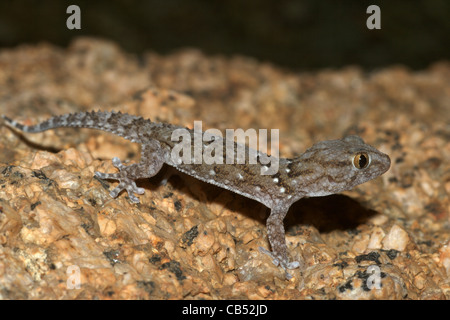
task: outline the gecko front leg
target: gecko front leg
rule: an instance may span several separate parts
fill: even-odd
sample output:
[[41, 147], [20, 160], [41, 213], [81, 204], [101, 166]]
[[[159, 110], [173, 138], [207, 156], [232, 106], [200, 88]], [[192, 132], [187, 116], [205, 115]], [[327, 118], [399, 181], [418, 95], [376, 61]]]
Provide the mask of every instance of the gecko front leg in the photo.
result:
[[158, 173], [162, 167], [166, 159], [166, 153], [158, 140], [151, 140], [142, 145], [141, 159], [139, 163], [127, 166], [122, 164], [119, 158], [116, 157], [112, 159], [113, 165], [120, 171], [117, 173], [107, 173], [95, 172], [95, 176], [101, 179], [110, 179], [119, 181], [119, 185], [110, 192], [111, 197], [116, 198], [122, 190], [126, 190], [130, 199], [134, 203], [140, 203], [139, 199], [134, 194], [143, 194], [145, 190], [143, 188], [137, 187], [135, 180], [143, 178], [148, 178], [152, 177]]
[[272, 208], [266, 223], [269, 242], [273, 251], [271, 252], [261, 247], [260, 246], [260, 251], [268, 255], [273, 259], [273, 263], [277, 266], [281, 266], [285, 270], [287, 279], [290, 279], [292, 276], [286, 271], [289, 269], [294, 269], [300, 267], [300, 262], [296, 261], [289, 262], [288, 254], [285, 237], [285, 231], [283, 221], [286, 215], [289, 208], [285, 208], [282, 206]]

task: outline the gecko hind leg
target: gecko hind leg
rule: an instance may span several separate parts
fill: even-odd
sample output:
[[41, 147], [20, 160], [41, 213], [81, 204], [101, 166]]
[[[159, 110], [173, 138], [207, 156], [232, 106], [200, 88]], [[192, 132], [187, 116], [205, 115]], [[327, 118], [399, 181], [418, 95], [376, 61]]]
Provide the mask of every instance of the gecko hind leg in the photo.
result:
[[283, 221], [287, 213], [288, 209], [282, 206], [278, 207], [272, 207], [270, 215], [266, 222], [269, 242], [272, 248], [272, 252], [260, 247], [259, 251], [270, 256], [274, 265], [282, 267], [286, 274], [287, 279], [293, 278], [292, 277], [287, 270], [299, 268], [302, 264], [298, 261], [289, 262], [288, 253], [286, 243], [284, 226]]
[[143, 178], [148, 178], [152, 177], [158, 173], [162, 167], [165, 161], [165, 154], [159, 142], [155, 140], [151, 140], [150, 142], [142, 145], [141, 161], [139, 163], [126, 166], [121, 163], [120, 159], [116, 157], [112, 159], [113, 165], [120, 171], [117, 173], [109, 173], [95, 172], [95, 176], [101, 179], [105, 179], [118, 180], [119, 182], [118, 186], [111, 191], [110, 196], [115, 199], [122, 190], [126, 190], [130, 199], [134, 203], [140, 203], [139, 199], [134, 194], [143, 194], [146, 190], [143, 188], [137, 187], [135, 180]]

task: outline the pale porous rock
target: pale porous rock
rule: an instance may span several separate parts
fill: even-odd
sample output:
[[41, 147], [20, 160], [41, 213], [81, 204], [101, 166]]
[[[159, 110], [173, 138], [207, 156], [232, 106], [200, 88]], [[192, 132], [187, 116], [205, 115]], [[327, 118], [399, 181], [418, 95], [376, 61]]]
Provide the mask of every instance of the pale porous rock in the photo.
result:
[[[371, 250], [376, 249], [381, 249], [382, 247], [382, 242], [386, 234], [385, 233], [383, 229], [379, 227], [375, 227], [373, 230], [369, 240], [369, 242], [367, 246], [367, 249]], [[396, 249], [394, 248], [387, 248], [390, 249]]]
[[387, 250], [391, 250], [391, 249], [399, 251], [404, 251], [409, 241], [409, 237], [407, 232], [403, 229], [397, 225], [393, 225], [390, 230], [383, 240], [382, 243], [384, 249]]
[[[146, 191], [138, 205], [131, 203], [125, 192], [113, 200], [108, 194], [118, 183], [94, 178], [94, 171], [116, 172], [110, 160], [114, 157], [133, 163], [139, 160], [139, 146], [114, 136], [92, 130], [60, 129], [37, 134], [16, 134], [0, 125], [0, 298], [5, 299], [450, 299], [449, 225], [450, 217], [450, 128], [448, 77], [450, 65], [443, 61], [425, 70], [414, 72], [402, 67], [391, 67], [368, 73], [356, 67], [306, 73], [291, 72], [245, 57], [208, 56], [197, 50], [183, 50], [164, 56], [149, 51], [141, 62], [111, 42], [79, 37], [66, 50], [43, 44], [4, 50], [0, 56], [0, 113], [30, 125], [53, 115], [98, 109], [120, 111], [190, 127], [194, 120], [203, 120], [203, 128], [280, 129], [280, 155], [288, 157], [298, 155], [315, 142], [355, 133], [391, 157], [391, 169], [379, 178], [338, 196], [304, 199], [292, 207], [286, 219], [287, 243], [291, 259], [302, 261], [302, 268], [290, 271], [292, 279], [286, 280], [284, 272], [257, 248], [269, 248], [265, 226], [268, 211], [264, 206], [233, 193], [168, 170], [151, 179], [137, 182]], [[70, 288], [69, 283], [78, 272], [80, 289]]]
[[439, 260], [440, 264], [444, 267], [449, 278], [450, 280], [450, 243], [448, 242], [442, 246], [439, 251]]

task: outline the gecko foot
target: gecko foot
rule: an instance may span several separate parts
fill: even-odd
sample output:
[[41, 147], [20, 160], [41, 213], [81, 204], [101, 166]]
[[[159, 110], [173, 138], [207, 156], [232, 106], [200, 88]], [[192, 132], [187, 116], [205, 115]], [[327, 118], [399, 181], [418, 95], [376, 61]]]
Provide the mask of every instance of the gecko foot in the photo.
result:
[[139, 194], [143, 194], [145, 191], [145, 189], [138, 187], [133, 179], [129, 177], [126, 169], [130, 167], [122, 164], [119, 158], [115, 157], [111, 160], [114, 166], [119, 169], [120, 173], [107, 173], [95, 172], [95, 176], [101, 179], [110, 179], [119, 181], [119, 185], [110, 192], [110, 197], [116, 198], [122, 190], [126, 190], [130, 199], [134, 203], [140, 203], [139, 199], [133, 193]]
[[273, 262], [275, 266], [279, 266], [283, 268], [285, 272], [286, 277], [289, 281], [292, 277], [291, 273], [290, 275], [287, 270], [295, 269], [300, 267], [300, 262], [296, 261], [290, 262], [281, 260], [281, 259], [276, 257], [272, 252], [262, 247], [259, 247], [259, 251], [267, 255], [272, 258], [272, 262]]

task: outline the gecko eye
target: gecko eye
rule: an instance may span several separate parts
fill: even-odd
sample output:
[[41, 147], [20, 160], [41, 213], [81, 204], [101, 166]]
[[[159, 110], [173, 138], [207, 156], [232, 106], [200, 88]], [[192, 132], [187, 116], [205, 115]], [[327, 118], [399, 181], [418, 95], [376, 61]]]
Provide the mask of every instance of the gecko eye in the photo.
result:
[[354, 156], [353, 160], [353, 164], [355, 168], [359, 169], [363, 169], [367, 167], [370, 163], [370, 158], [368, 154], [364, 152], [363, 153], [359, 153]]

